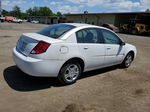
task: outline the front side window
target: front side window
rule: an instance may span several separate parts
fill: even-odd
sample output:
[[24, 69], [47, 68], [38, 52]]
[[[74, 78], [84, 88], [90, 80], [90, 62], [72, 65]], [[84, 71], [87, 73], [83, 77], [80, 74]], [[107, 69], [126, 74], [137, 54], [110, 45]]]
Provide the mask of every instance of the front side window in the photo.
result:
[[51, 25], [37, 32], [39, 34], [50, 37], [56, 39], [60, 37], [62, 35], [75, 27], [75, 26], [64, 24], [54, 24], [56, 25]]
[[107, 30], [102, 29], [102, 33], [104, 40], [105, 43], [108, 44], [119, 44], [121, 41], [119, 37], [112, 32], [111, 32]]
[[88, 29], [83, 29], [77, 32], [76, 31], [77, 42], [80, 43], [103, 43], [101, 42], [100, 31], [99, 33], [98, 29], [94, 28], [86, 28]]

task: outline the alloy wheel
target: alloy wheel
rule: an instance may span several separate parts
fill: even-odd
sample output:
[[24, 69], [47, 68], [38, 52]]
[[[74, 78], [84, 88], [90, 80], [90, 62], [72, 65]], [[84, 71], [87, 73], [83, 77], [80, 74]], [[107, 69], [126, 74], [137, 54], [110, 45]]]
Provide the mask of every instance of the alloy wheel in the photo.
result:
[[76, 80], [80, 73], [79, 68], [76, 64], [72, 64], [68, 66], [65, 71], [64, 76], [65, 80], [69, 82], [74, 82], [72, 81]]
[[127, 67], [131, 65], [132, 61], [132, 55], [127, 55], [125, 62], [125, 66]]

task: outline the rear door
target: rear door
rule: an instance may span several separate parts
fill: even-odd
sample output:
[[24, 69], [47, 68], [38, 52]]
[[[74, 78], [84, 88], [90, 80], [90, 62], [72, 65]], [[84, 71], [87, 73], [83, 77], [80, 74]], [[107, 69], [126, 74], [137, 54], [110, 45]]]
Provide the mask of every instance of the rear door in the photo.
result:
[[124, 46], [120, 45], [120, 44], [122, 40], [114, 33], [108, 30], [102, 29], [101, 32], [102, 30], [102, 35], [104, 39], [104, 41], [105, 45], [104, 43], [105, 51], [105, 63], [106, 67], [108, 65], [113, 65], [121, 63], [123, 59], [124, 55]]
[[100, 35], [100, 30], [97, 28], [86, 28], [88, 29], [83, 29], [77, 32], [76, 31], [76, 35], [78, 47], [80, 54], [82, 54], [85, 60], [85, 70], [90, 70], [94, 69], [99, 68], [104, 65], [104, 60], [105, 50], [104, 46], [103, 41]]

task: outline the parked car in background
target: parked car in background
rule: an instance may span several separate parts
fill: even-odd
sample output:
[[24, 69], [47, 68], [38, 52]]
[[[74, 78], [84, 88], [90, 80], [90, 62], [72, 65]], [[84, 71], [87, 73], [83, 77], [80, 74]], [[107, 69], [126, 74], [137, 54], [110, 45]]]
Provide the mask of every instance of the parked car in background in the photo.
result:
[[13, 22], [16, 23], [22, 23], [23, 21], [23, 20], [15, 18], [14, 18]]
[[29, 21], [25, 19], [21, 20], [24, 22], [28, 22]]
[[101, 68], [120, 64], [122, 67], [127, 68], [129, 67], [136, 56], [136, 47], [130, 44], [124, 42], [117, 34], [110, 30], [106, 28], [93, 25], [84, 24], [76, 23], [66, 23], [60, 24], [51, 25], [35, 33], [24, 33], [20, 38], [16, 46], [13, 50], [13, 57], [16, 64], [22, 71], [32, 76], [43, 77], [57, 77], [62, 83], [67, 84], [71, 84], [75, 82], [79, 77], [82, 72], [84, 72]]
[[5, 21], [5, 17], [0, 17], [0, 22], [4, 22]]
[[39, 21], [34, 20], [32, 21], [30, 22], [32, 23], [39, 23]]
[[22, 20], [15, 17], [7, 16], [5, 16], [5, 21], [15, 23], [22, 23], [23, 21]]
[[9, 16], [5, 16], [5, 21], [8, 22], [13, 22], [14, 21], [14, 17]]
[[102, 26], [107, 28], [117, 33], [119, 32], [119, 28], [115, 26], [112, 24], [103, 24]]

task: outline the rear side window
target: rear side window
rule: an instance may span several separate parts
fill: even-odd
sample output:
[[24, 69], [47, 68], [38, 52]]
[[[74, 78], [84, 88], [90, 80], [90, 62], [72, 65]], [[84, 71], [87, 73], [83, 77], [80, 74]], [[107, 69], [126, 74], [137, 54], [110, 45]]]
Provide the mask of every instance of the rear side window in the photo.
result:
[[121, 41], [119, 37], [113, 33], [107, 30], [102, 29], [101, 32], [102, 30], [103, 39], [104, 37], [104, 42], [107, 44], [119, 44]]
[[77, 42], [80, 43], [103, 43], [102, 39], [100, 38], [102, 38], [100, 34], [100, 31], [96, 28], [86, 28], [88, 29], [83, 29], [77, 32], [76, 33]]
[[74, 28], [75, 28], [75, 26], [64, 24], [54, 24], [56, 25], [51, 25], [37, 32], [39, 34], [50, 37], [56, 39], [58, 38], [65, 33]]

